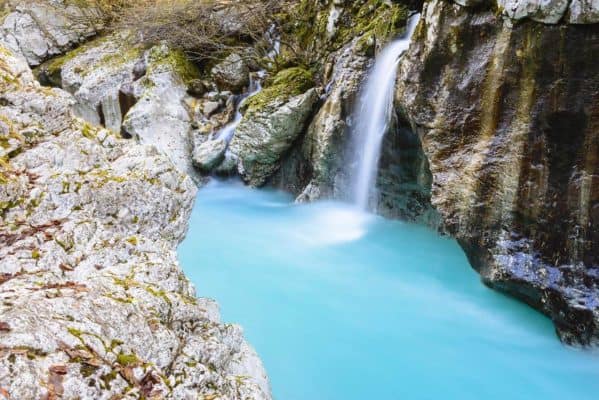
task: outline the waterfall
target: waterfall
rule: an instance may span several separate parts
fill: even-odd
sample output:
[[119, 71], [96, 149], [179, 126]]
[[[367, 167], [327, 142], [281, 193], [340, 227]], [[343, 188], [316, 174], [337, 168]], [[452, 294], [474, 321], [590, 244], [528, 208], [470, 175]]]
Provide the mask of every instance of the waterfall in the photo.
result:
[[375, 64], [369, 75], [360, 95], [359, 108], [355, 111], [356, 119], [354, 130], [354, 164], [357, 172], [353, 179], [353, 201], [362, 209], [366, 209], [375, 183], [383, 138], [389, 127], [393, 105], [393, 95], [399, 61], [404, 52], [408, 49], [411, 36], [419, 20], [419, 13], [409, 18], [405, 35], [389, 44], [376, 59]]
[[240, 110], [243, 105], [244, 101], [248, 98], [260, 92], [262, 88], [261, 84], [261, 80], [264, 76], [264, 71], [259, 71], [256, 78], [250, 75], [250, 84], [247, 93], [243, 95], [238, 104], [236, 108], [236, 113], [234, 119], [220, 130], [215, 136], [216, 139], [221, 139], [228, 143], [230, 142], [234, 135], [235, 131], [237, 127], [241, 121], [242, 117]]

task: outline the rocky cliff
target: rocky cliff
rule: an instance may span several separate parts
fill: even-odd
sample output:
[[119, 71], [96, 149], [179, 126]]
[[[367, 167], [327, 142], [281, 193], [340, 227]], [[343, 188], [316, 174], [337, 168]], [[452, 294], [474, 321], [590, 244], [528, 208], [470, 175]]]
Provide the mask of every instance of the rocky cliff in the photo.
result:
[[219, 322], [218, 309], [213, 301], [195, 297], [194, 290], [177, 263], [176, 246], [184, 236], [196, 189], [189, 177], [181, 172], [155, 148], [119, 138], [113, 131], [91, 125], [73, 115], [74, 98], [62, 90], [42, 87], [35, 80], [27, 64], [4, 47], [0, 49], [0, 394], [17, 399], [54, 398], [187, 398], [270, 399], [268, 383], [260, 361], [245, 341], [239, 327]]
[[[585, 18], [576, 12], [576, 2], [571, 3], [569, 13], [562, 5], [532, 10], [530, 3], [526, 13], [504, 6], [505, 17], [490, 3], [471, 8], [444, 1], [432, 1], [425, 4], [420, 25], [409, 50], [400, 66], [396, 102], [399, 113], [419, 136], [432, 174], [432, 204], [441, 214], [444, 227], [461, 242], [474, 268], [480, 272], [484, 282], [521, 299], [550, 316], [562, 340], [569, 343], [596, 344], [599, 339], [599, 116], [599, 25], [575, 25], [571, 23], [595, 18], [591, 12]], [[556, 25], [541, 24], [526, 17]]]

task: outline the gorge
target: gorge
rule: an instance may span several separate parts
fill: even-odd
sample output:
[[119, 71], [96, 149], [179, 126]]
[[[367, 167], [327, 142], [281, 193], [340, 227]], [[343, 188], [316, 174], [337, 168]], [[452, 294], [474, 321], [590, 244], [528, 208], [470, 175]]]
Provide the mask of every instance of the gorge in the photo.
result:
[[404, 398], [595, 398], [599, 325], [599, 6], [595, 1], [479, 0], [328, 0], [266, 1], [110, 0], [8, 0], [0, 3], [0, 382], [0, 398], [199, 398], [203, 399]]

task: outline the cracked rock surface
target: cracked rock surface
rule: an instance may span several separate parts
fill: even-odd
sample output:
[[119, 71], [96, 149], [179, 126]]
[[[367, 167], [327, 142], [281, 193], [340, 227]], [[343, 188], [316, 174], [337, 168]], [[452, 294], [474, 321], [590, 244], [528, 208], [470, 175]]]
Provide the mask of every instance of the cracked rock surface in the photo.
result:
[[0, 25], [0, 39], [14, 51], [23, 55], [31, 66], [36, 66], [48, 58], [58, 55], [96, 34], [103, 26], [103, 15], [99, 10], [81, 1], [76, 2], [64, 0], [8, 0], [4, 6], [7, 13]]
[[43, 398], [90, 399], [133, 398], [214, 399], [270, 399], [270, 389], [262, 364], [245, 340], [240, 327], [220, 323], [217, 305], [213, 301], [195, 297], [194, 289], [182, 272], [176, 259], [176, 246], [184, 237], [196, 190], [190, 178], [173, 166], [172, 162], [153, 147], [117, 138], [111, 131], [95, 127], [73, 116], [73, 97], [61, 90], [41, 87], [35, 80], [26, 62], [5, 47], [0, 48], [0, 389], [15, 399]]

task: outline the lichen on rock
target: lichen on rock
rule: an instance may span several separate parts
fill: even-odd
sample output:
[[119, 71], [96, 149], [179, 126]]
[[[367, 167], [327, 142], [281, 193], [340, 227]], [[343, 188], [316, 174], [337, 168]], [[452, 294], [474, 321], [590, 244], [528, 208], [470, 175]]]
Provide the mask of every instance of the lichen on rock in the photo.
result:
[[0, 46], [0, 132], [12, 150], [2, 156], [0, 164], [0, 341], [0, 388], [12, 398], [183, 398], [270, 399], [270, 390], [263, 368], [255, 352], [245, 343], [240, 327], [220, 323], [216, 304], [210, 300], [195, 297], [194, 289], [181, 271], [176, 258], [176, 246], [184, 236], [196, 189], [189, 177], [175, 168], [171, 161], [153, 147], [121, 139], [109, 130], [93, 126], [72, 115], [73, 98], [63, 91], [39, 86], [25, 62]]
[[241, 177], [252, 186], [263, 186], [267, 180], [279, 167], [281, 160], [303, 131], [319, 98], [315, 89], [309, 89], [313, 84], [310, 73], [302, 68], [296, 67], [280, 72], [274, 77], [270, 86], [258, 94], [248, 99], [244, 106], [244, 115], [229, 146], [229, 151], [238, 162], [238, 170]]
[[8, 10], [8, 14], [0, 16], [0, 41], [16, 52], [22, 54], [30, 65], [35, 66], [53, 56], [60, 55], [65, 51], [83, 42], [94, 35], [104, 27], [105, 16], [100, 8], [96, 7], [92, 2], [76, 2], [65, 0], [8, 0], [5, 5]]
[[472, 9], [437, 0], [426, 3], [421, 22], [408, 52], [401, 61], [397, 92], [398, 109], [419, 136], [432, 173], [432, 203], [441, 214], [446, 229], [459, 240], [474, 268], [480, 272], [485, 283], [521, 299], [551, 317], [563, 342], [590, 345], [599, 344], [599, 283], [597, 279], [599, 248], [596, 207], [599, 170], [597, 142], [599, 114], [596, 101], [599, 75], [595, 60], [599, 59], [599, 45], [595, 28], [572, 25], [544, 25], [528, 20], [517, 24], [489, 9]]

